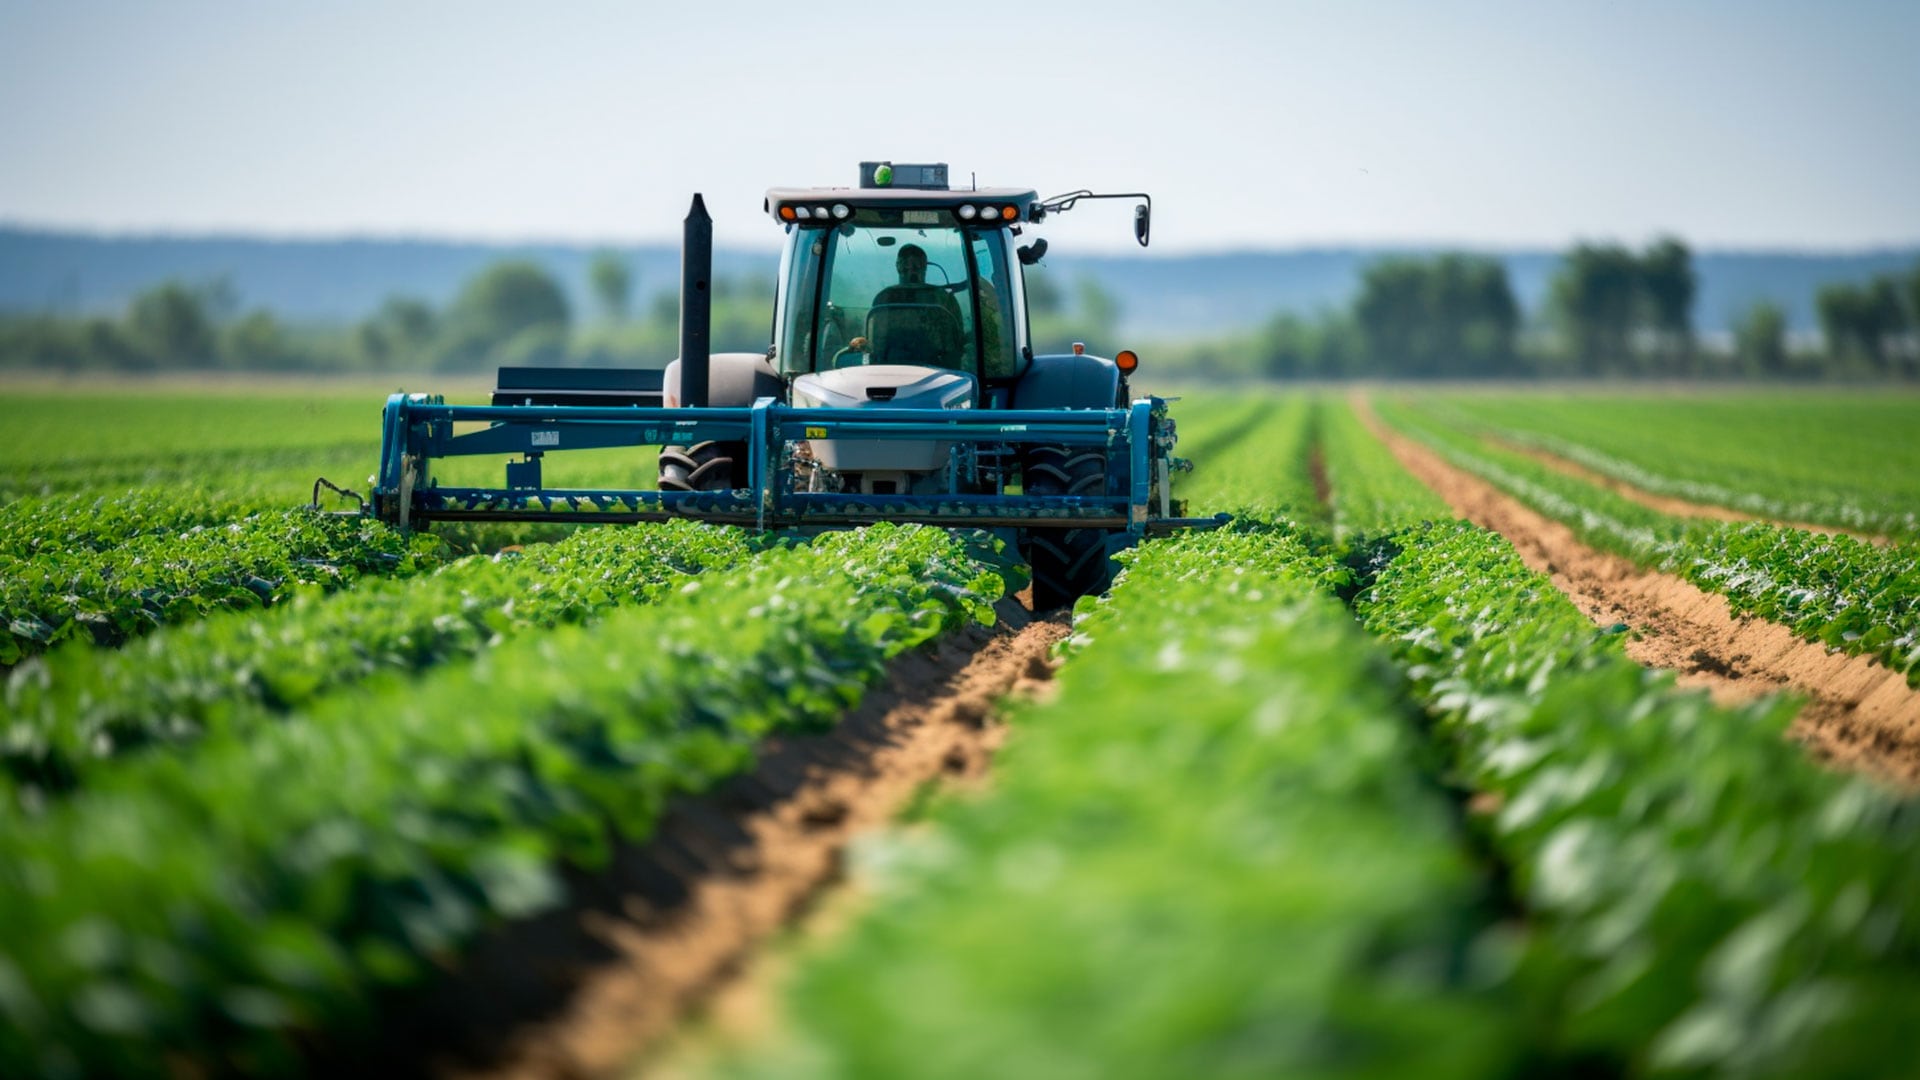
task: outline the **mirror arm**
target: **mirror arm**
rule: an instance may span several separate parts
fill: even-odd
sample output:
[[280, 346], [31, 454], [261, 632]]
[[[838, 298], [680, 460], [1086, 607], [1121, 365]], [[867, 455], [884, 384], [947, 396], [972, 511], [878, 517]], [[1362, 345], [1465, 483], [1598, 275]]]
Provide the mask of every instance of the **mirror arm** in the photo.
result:
[[1119, 193], [1095, 193], [1087, 188], [1046, 199], [1032, 205], [1027, 220], [1039, 223], [1048, 213], [1058, 213], [1072, 209], [1081, 199], [1140, 199], [1144, 202], [1135, 209], [1136, 238], [1143, 247], [1148, 245], [1151, 211], [1151, 196], [1143, 192]]

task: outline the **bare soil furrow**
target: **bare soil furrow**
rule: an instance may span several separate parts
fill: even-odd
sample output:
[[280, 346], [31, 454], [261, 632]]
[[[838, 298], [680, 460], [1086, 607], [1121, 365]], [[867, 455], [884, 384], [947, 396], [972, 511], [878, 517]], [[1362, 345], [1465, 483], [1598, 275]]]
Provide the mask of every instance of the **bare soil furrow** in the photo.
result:
[[1683, 685], [1704, 687], [1719, 701], [1732, 703], [1778, 692], [1798, 693], [1809, 699], [1789, 731], [1819, 760], [1881, 777], [1902, 786], [1920, 786], [1920, 697], [1900, 674], [1863, 658], [1830, 651], [1771, 621], [1734, 616], [1725, 599], [1675, 576], [1639, 568], [1627, 559], [1588, 547], [1566, 526], [1540, 514], [1476, 476], [1454, 466], [1423, 445], [1388, 428], [1362, 399], [1355, 399], [1356, 412], [1408, 469], [1442, 496], [1462, 518], [1505, 535], [1530, 567], [1544, 574], [1599, 626], [1624, 624], [1634, 631], [1626, 640], [1627, 653], [1643, 665], [1676, 670]]
[[1332, 511], [1332, 490], [1322, 448], [1317, 438], [1311, 448], [1308, 462], [1310, 475], [1316, 499], [1322, 508], [1330, 515]]
[[1655, 511], [1677, 517], [1734, 522], [1764, 522], [1802, 531], [1828, 535], [1846, 535], [1881, 546], [1890, 542], [1886, 536], [1849, 530], [1834, 526], [1770, 518], [1714, 504], [1696, 502], [1651, 492], [1543, 449], [1487, 435], [1484, 439], [1491, 445], [1526, 455], [1545, 466], [1565, 475], [1603, 488]]
[[424, 1067], [443, 1076], [572, 1077], [618, 1074], [741, 974], [759, 945], [807, 912], [841, 877], [843, 851], [854, 836], [894, 820], [929, 784], [980, 778], [1004, 735], [994, 705], [1009, 692], [1038, 692], [1051, 676], [1050, 648], [1068, 632], [1064, 613], [1038, 620], [1011, 599], [999, 605], [1000, 626], [958, 633], [936, 648], [896, 660], [885, 685], [874, 690], [830, 732], [769, 739], [755, 771], [701, 797], [676, 800], [650, 842], [616, 849], [609, 868], [570, 880], [572, 903], [567, 909], [509, 928], [486, 943], [399, 1023]]

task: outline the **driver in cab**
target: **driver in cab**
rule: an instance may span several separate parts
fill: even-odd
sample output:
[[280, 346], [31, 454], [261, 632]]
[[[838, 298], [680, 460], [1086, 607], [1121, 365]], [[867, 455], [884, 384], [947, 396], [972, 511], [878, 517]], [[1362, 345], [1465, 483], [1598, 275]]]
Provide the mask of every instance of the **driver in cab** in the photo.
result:
[[960, 306], [949, 289], [925, 283], [929, 259], [924, 250], [915, 244], [902, 245], [895, 262], [900, 283], [883, 288], [875, 297], [869, 316], [872, 363], [919, 364], [952, 368], [961, 355], [964, 332]]

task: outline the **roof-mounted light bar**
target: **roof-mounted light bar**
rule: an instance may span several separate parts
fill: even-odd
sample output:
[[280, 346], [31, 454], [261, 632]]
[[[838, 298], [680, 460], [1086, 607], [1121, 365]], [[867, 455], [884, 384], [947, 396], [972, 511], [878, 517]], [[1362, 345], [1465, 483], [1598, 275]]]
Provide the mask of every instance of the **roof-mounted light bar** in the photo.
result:
[[[846, 221], [853, 216], [853, 209], [847, 203], [824, 204], [802, 203], [781, 203], [773, 212], [781, 222], [798, 225], [820, 225]], [[997, 227], [1021, 220], [1021, 208], [1016, 205], [1001, 203], [963, 203], [951, 208], [961, 225]], [[914, 213], [940, 213], [938, 208], [913, 209]]]
[[1019, 220], [1020, 212], [1018, 206], [1001, 204], [982, 204], [964, 203], [957, 207], [956, 214], [962, 222], [976, 222], [984, 224], [994, 224]]
[[844, 221], [852, 215], [851, 207], [844, 203], [831, 203], [829, 204], [783, 204], [778, 209], [778, 217], [786, 223]]
[[962, 190], [901, 183], [900, 166], [894, 165], [893, 183], [855, 188], [769, 188], [763, 208], [776, 221], [788, 227], [817, 228], [843, 224], [884, 225], [899, 224], [1002, 228], [1037, 219], [1037, 195], [1032, 189], [974, 187]]

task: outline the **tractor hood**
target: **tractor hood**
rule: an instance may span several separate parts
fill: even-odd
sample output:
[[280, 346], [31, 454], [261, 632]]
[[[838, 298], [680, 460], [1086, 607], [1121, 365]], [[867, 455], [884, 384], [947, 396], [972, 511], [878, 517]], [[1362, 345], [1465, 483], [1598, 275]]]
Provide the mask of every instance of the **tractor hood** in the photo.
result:
[[842, 368], [799, 376], [793, 383], [793, 404], [804, 407], [953, 409], [974, 407], [976, 392], [974, 379], [966, 373], [915, 365], [874, 365]]
[[[794, 406], [835, 408], [970, 409], [975, 405], [975, 381], [969, 374], [915, 365], [873, 365], [842, 368], [798, 376], [791, 385]], [[829, 469], [867, 473], [879, 470], [888, 482], [898, 485], [887, 490], [906, 490], [905, 475], [941, 469], [949, 463], [951, 442], [927, 440], [874, 440], [810, 440], [814, 460]]]

